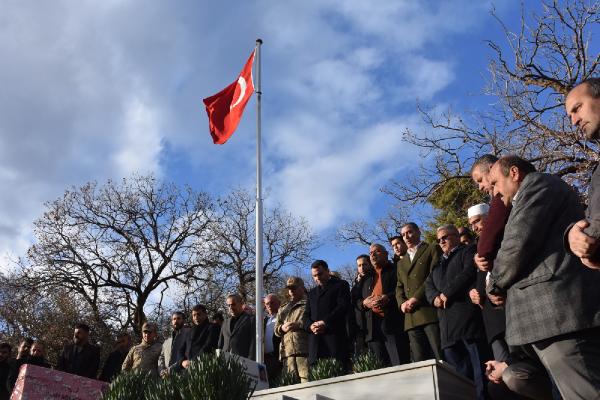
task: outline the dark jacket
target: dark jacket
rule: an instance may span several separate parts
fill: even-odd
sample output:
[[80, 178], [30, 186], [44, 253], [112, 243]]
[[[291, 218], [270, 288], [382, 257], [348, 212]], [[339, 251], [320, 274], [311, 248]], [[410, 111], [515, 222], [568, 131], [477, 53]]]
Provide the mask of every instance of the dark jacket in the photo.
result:
[[432, 244], [422, 243], [419, 247], [412, 261], [407, 253], [398, 263], [397, 268], [397, 280], [396, 297], [398, 306], [410, 298], [416, 298], [419, 302], [415, 311], [404, 315], [404, 327], [406, 331], [423, 325], [438, 322], [436, 309], [428, 303], [425, 294], [425, 282], [434, 266], [437, 265], [441, 252], [439, 246]]
[[181, 362], [185, 360], [194, 360], [203, 354], [212, 352], [217, 348], [218, 344], [220, 331], [217, 325], [205, 320], [201, 324], [192, 326], [189, 331], [185, 345], [179, 350], [179, 354], [177, 356], [177, 368], [181, 367]]
[[[387, 295], [390, 300], [384, 309], [384, 316], [381, 322], [381, 329], [384, 334], [392, 334], [401, 332], [404, 327], [404, 319], [403, 315], [399, 310], [395, 295], [397, 283], [397, 267], [393, 263], [389, 262], [382, 270], [381, 274], [383, 294]], [[363, 307], [362, 302], [371, 295], [375, 282], [375, 272], [372, 272], [365, 277], [362, 287], [361, 299], [358, 304], [361, 309], [365, 311], [366, 329], [367, 333], [366, 340], [369, 341], [373, 340], [372, 335], [374, 331], [373, 324], [378, 323], [372, 310]]]
[[100, 359], [99, 348], [87, 342], [78, 354], [74, 344], [66, 345], [58, 359], [57, 370], [89, 378], [96, 379], [97, 372], [99, 367]]
[[0, 364], [0, 400], [8, 400], [10, 396], [7, 385], [11, 365], [9, 361], [7, 360]]
[[[308, 294], [307, 303], [305, 314], [303, 318], [305, 330], [309, 333], [309, 363], [313, 363], [322, 355], [326, 355], [326, 357], [333, 357], [343, 362], [347, 361], [348, 355], [346, 321], [347, 311], [350, 305], [350, 292], [348, 283], [336, 277], [331, 277], [327, 283], [322, 287], [318, 286], [311, 289]], [[309, 327], [314, 323], [321, 320], [325, 321], [326, 329], [324, 334], [317, 335], [313, 334]]]
[[128, 352], [122, 352], [119, 350], [115, 350], [110, 353], [106, 360], [99, 379], [106, 382], [109, 382], [121, 372], [122, 365]]
[[349, 339], [354, 340], [364, 336], [366, 332], [366, 324], [365, 313], [361, 306], [362, 300], [362, 289], [366, 276], [358, 280], [358, 277], [354, 279], [350, 293], [351, 297], [351, 306], [348, 313], [348, 329]]
[[486, 280], [487, 272], [477, 270], [476, 288], [482, 301], [482, 316], [485, 328], [488, 344], [499, 338], [504, 338], [506, 327], [505, 306], [496, 306], [490, 302], [486, 292]]
[[443, 293], [447, 298], [446, 308], [437, 308], [442, 348], [452, 346], [457, 341], [464, 339], [484, 339], [483, 323], [479, 307], [471, 302], [469, 295], [469, 290], [475, 286], [476, 270], [473, 259], [476, 250], [474, 246], [458, 246], [447, 258], [441, 257], [438, 265], [432, 271], [426, 282], [426, 294], [428, 302], [433, 305], [434, 299]]
[[521, 184], [506, 226], [503, 240], [491, 273], [488, 292], [506, 294], [506, 340], [509, 345], [523, 345], [564, 334], [600, 326], [600, 273], [583, 266], [578, 258], [566, 252], [563, 243], [563, 233], [569, 224], [583, 218], [583, 209], [578, 196], [569, 185], [556, 176], [536, 172], [527, 174]]
[[237, 355], [254, 360], [256, 359], [255, 343], [256, 329], [255, 316], [242, 311], [242, 313], [238, 318], [232, 330], [231, 326], [232, 318], [225, 320], [222, 326], [218, 344], [218, 348]]

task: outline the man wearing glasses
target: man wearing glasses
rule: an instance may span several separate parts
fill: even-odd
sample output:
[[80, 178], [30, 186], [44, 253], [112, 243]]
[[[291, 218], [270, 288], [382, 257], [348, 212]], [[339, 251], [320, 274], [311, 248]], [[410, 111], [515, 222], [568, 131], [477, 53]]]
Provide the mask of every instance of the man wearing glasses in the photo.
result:
[[469, 291], [475, 283], [476, 273], [474, 262], [475, 246], [464, 246], [460, 241], [458, 229], [453, 225], [445, 225], [437, 229], [437, 238], [443, 253], [438, 266], [434, 267], [426, 282], [426, 294], [428, 302], [437, 308], [441, 338], [441, 343], [446, 361], [454, 366], [458, 372], [473, 380], [476, 387], [477, 399], [485, 400], [485, 384], [483, 362], [487, 359], [485, 337], [480, 308], [471, 302]]

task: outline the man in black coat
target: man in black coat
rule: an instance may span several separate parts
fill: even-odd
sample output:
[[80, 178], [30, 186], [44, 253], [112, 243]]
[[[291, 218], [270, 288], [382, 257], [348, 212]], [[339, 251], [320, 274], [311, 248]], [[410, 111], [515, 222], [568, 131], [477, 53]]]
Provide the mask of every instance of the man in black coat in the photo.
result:
[[10, 359], [12, 351], [11, 345], [5, 342], [0, 343], [0, 400], [9, 400], [10, 394], [6, 385], [10, 370]]
[[366, 276], [362, 289], [362, 300], [359, 305], [365, 311], [366, 327], [367, 334], [366, 339], [369, 349], [382, 360], [385, 366], [394, 366], [410, 362], [410, 354], [407, 335], [404, 331], [404, 316], [400, 313], [395, 296], [397, 281], [397, 266], [388, 260], [388, 252], [381, 244], [371, 244], [370, 249], [370, 261], [374, 268], [372, 272]]
[[454, 225], [446, 225], [437, 229], [437, 238], [443, 253], [439, 263], [432, 271], [426, 282], [426, 295], [428, 302], [438, 309], [438, 315], [442, 346], [445, 360], [455, 367], [457, 371], [474, 380], [478, 400], [485, 400], [485, 381], [483, 362], [488, 359], [480, 308], [472, 303], [468, 293], [475, 283], [476, 275], [476, 269], [474, 264], [475, 246], [465, 246], [460, 243], [458, 231]]
[[89, 343], [89, 336], [90, 330], [89, 326], [83, 323], [79, 323], [75, 325], [73, 340], [73, 344], [65, 346], [58, 360], [57, 369], [61, 371], [89, 378], [96, 379], [97, 372], [99, 367], [100, 359], [99, 348]]
[[226, 302], [230, 316], [222, 325], [218, 344], [218, 348], [223, 350], [252, 360], [256, 359], [255, 343], [256, 325], [254, 316], [248, 313], [244, 312], [244, 303], [242, 297], [237, 294], [232, 294], [227, 297]]
[[180, 351], [177, 362], [178, 368], [182, 368], [186, 369], [189, 368], [190, 361], [193, 361], [203, 354], [212, 352], [217, 348], [220, 330], [216, 324], [211, 323], [208, 319], [207, 309], [204, 305], [198, 304], [192, 308], [192, 321], [194, 325], [190, 330], [187, 337], [187, 341], [185, 345]]
[[311, 266], [311, 274], [317, 285], [309, 291], [307, 305], [304, 316], [304, 328], [309, 334], [309, 365], [314, 364], [319, 358], [335, 358], [347, 367], [348, 363], [346, 319], [347, 311], [350, 305], [350, 292], [348, 283], [332, 275], [326, 262], [322, 260], [316, 260]]
[[45, 360], [45, 346], [40, 342], [34, 341], [31, 345], [29, 354], [23, 355], [15, 360], [11, 364], [6, 386], [9, 392], [12, 392], [20, 372], [20, 368], [25, 364], [33, 365], [50, 369], [51, 365]]
[[351, 347], [351, 351], [356, 358], [365, 352], [367, 348], [365, 340], [366, 334], [366, 326], [365, 313], [362, 304], [363, 295], [362, 294], [362, 288], [366, 277], [372, 273], [372, 268], [369, 255], [361, 254], [356, 258], [357, 268], [357, 273], [354, 279], [350, 294], [351, 294], [351, 306], [348, 315], [349, 338]]
[[121, 371], [122, 365], [132, 345], [132, 341], [131, 336], [127, 333], [121, 333], [117, 338], [115, 350], [111, 352], [107, 358], [101, 373], [100, 376], [100, 380], [107, 382], [111, 382]]

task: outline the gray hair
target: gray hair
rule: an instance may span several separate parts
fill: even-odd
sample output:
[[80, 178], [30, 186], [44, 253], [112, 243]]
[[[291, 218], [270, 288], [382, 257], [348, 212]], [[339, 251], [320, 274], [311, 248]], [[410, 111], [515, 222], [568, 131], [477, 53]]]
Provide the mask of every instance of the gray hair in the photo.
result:
[[442, 231], [442, 230], [447, 232], [450, 233], [454, 233], [458, 235], [459, 234], [458, 230], [455, 225], [451, 224], [446, 224], [437, 228], [436, 233]]

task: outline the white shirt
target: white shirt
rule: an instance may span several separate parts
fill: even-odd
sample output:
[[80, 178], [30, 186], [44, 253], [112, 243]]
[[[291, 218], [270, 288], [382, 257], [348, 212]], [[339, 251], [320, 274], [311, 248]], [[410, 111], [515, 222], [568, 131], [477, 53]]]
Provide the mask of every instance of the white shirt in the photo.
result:
[[415, 247], [407, 249], [407, 253], [409, 256], [411, 263], [416, 253], [417, 252], [419, 247], [424, 243], [421, 240]]
[[267, 319], [265, 333], [265, 353], [273, 353], [274, 351], [273, 341], [274, 331], [274, 327], [276, 320], [276, 315], [269, 317], [268, 315]]

